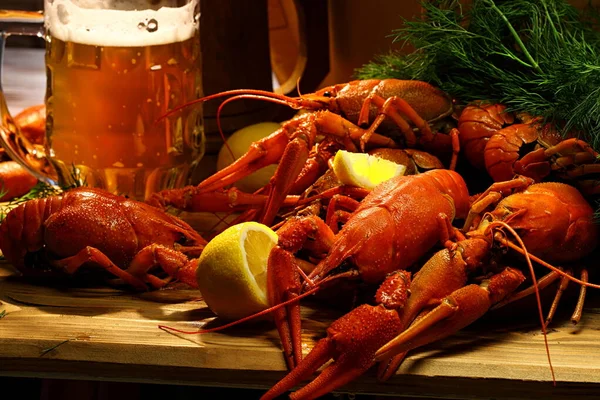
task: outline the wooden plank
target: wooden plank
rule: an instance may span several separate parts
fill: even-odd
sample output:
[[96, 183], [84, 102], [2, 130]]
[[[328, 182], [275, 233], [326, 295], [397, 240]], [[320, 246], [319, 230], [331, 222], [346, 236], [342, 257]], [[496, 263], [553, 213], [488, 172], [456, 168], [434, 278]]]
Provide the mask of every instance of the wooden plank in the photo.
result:
[[[0, 310], [7, 310], [0, 322], [0, 374], [11, 376], [60, 376], [72, 378], [267, 388], [286, 373], [277, 334], [269, 320], [204, 335], [171, 334], [159, 329], [158, 325], [163, 324], [183, 329], [193, 329], [200, 320], [207, 326], [220, 324], [193, 290], [180, 290], [135, 294], [105, 287], [77, 288], [40, 286], [13, 277], [9, 266], [2, 265], [0, 281]], [[534, 316], [529, 320], [501, 321], [490, 318], [448, 339], [427, 347], [410, 355], [396, 376], [384, 384], [378, 383], [372, 371], [348, 386], [347, 390], [362, 393], [389, 394], [428, 393], [440, 397], [443, 391], [468, 397], [482, 395], [488, 383], [498, 388], [508, 384], [519, 393], [531, 393], [529, 389], [548, 394], [576, 395], [586, 392], [600, 394], [600, 333], [599, 297], [592, 292], [582, 322], [574, 328], [564, 315], [560, 315], [548, 337], [558, 387], [552, 385], [542, 337]], [[305, 355], [323, 334], [326, 328], [341, 312], [313, 304], [303, 307], [303, 338]], [[511, 391], [504, 389], [497, 398], [511, 397]]]

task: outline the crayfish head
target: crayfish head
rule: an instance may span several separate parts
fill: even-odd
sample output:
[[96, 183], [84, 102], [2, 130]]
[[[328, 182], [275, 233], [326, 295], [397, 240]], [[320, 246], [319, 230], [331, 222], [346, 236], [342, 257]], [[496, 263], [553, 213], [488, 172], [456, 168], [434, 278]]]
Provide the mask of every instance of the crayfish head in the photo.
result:
[[300, 96], [303, 102], [307, 102], [308, 107], [314, 109], [326, 109], [333, 112], [337, 113], [339, 110], [336, 99], [340, 89], [345, 86], [339, 84], [326, 87], [317, 91], [313, 93], [307, 94], [303, 94]]

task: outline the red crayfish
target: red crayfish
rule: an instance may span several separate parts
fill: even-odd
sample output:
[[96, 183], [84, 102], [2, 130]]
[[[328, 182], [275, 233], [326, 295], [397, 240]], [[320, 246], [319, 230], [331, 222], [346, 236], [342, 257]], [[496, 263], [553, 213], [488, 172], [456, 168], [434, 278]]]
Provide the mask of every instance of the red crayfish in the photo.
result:
[[[31, 200], [20, 205], [9, 212], [0, 226], [0, 247], [6, 259], [22, 273], [28, 276], [54, 276], [58, 274], [73, 274], [80, 270], [93, 271], [92, 266], [98, 267], [136, 289], [147, 290], [149, 285], [154, 288], [160, 288], [174, 278], [193, 286], [197, 286], [195, 277], [196, 261], [189, 258], [199, 255], [207, 242], [185, 222], [146, 204], [114, 195], [99, 189], [85, 188], [76, 188], [57, 196]], [[152, 270], [157, 266], [161, 267], [166, 274]]]
[[[269, 136], [252, 144], [248, 152], [231, 165], [209, 177], [195, 187], [160, 192], [149, 199], [150, 204], [161, 206], [169, 205], [195, 211], [206, 211], [198, 197], [210, 205], [214, 202], [207, 200], [208, 195], [223, 196], [221, 189], [257, 170], [271, 164], [278, 163], [278, 167], [269, 185], [255, 194], [268, 197], [265, 203], [260, 199], [262, 211], [256, 213], [255, 219], [268, 225], [272, 223], [288, 194], [300, 193], [324, 173], [327, 167], [327, 160], [336, 153], [330, 149], [329, 143], [336, 142], [338, 147], [351, 151], [365, 151], [366, 146], [377, 147], [398, 147], [398, 143], [389, 137], [395, 135], [389, 131], [397, 131], [407, 144], [413, 145], [420, 143], [427, 149], [442, 149], [446, 154], [452, 149], [454, 161], [458, 152], [458, 137], [433, 133], [430, 125], [438, 122], [453, 113], [453, 105], [449, 95], [424, 82], [388, 79], [356, 81], [332, 86], [297, 98], [291, 98], [267, 92], [252, 90], [233, 90], [206, 97], [197, 101], [205, 101], [226, 95], [234, 95], [219, 106], [239, 98], [251, 98], [267, 100], [297, 108], [315, 111], [302, 114], [283, 124], [281, 128]], [[376, 128], [387, 132], [387, 137], [374, 132]], [[318, 139], [324, 135], [326, 146], [320, 146]], [[416, 137], [413, 126], [420, 132], [421, 136]], [[256, 206], [257, 202], [249, 197], [248, 201]]]
[[[517, 116], [507, 111], [505, 106], [497, 104], [480, 104], [476, 103], [467, 106], [462, 112], [458, 121], [459, 136], [462, 150], [472, 165], [481, 169], [485, 168], [492, 179], [497, 182], [509, 180], [516, 174], [524, 175], [540, 182], [552, 173], [557, 178], [571, 182], [580, 177], [600, 172], [600, 164], [596, 163], [598, 155], [588, 143], [571, 136], [565, 138], [548, 124], [543, 124], [540, 119], [524, 115]], [[598, 191], [597, 185], [580, 182], [579, 188], [590, 194]]]

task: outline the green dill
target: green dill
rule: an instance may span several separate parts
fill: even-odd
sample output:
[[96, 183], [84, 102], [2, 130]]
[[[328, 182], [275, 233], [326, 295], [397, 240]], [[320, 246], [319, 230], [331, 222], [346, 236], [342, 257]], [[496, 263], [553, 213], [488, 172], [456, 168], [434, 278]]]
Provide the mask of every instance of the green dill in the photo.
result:
[[600, 20], [596, 11], [590, 8], [580, 11], [563, 0], [473, 0], [469, 8], [456, 0], [432, 0], [422, 3], [424, 13], [414, 21], [404, 20], [403, 27], [393, 32], [394, 41], [415, 47], [416, 51], [406, 54], [394, 52], [380, 56], [356, 71], [359, 79], [377, 78], [420, 79], [436, 85], [461, 101], [481, 100], [506, 104], [510, 110], [541, 116], [553, 123], [563, 132], [575, 132], [598, 150], [600, 143], [600, 34], [596, 29]]

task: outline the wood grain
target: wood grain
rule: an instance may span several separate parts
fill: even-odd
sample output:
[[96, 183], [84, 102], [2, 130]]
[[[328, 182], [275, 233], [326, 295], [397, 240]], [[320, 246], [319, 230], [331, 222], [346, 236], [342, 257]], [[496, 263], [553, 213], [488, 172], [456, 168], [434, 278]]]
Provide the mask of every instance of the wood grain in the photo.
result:
[[[182, 289], [136, 294], [105, 287], [40, 286], [14, 277], [12, 268], [4, 263], [0, 268], [0, 309], [7, 313], [0, 321], [0, 374], [10, 376], [36, 376], [140, 382], [151, 382], [257, 388], [268, 388], [284, 375], [285, 369], [276, 331], [268, 320], [232, 328], [222, 332], [199, 335], [172, 334], [159, 329], [159, 324], [190, 330], [198, 326], [198, 320], [210, 327], [221, 324], [199, 298], [199, 292]], [[558, 384], [555, 388], [552, 384], [542, 336], [535, 320], [500, 321], [490, 318], [448, 339], [411, 354], [393, 379], [383, 384], [377, 383], [373, 371], [343, 389], [358, 393], [470, 397], [485, 394], [485, 388], [494, 387], [495, 398], [517, 398], [535, 394], [545, 396], [600, 395], [600, 333], [599, 298], [592, 292], [580, 326], [573, 327], [564, 316], [560, 316], [548, 337], [552, 359]], [[312, 304], [303, 307], [303, 338], [305, 354], [323, 334], [330, 322], [343, 312]]]

